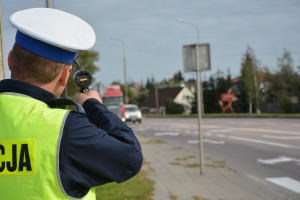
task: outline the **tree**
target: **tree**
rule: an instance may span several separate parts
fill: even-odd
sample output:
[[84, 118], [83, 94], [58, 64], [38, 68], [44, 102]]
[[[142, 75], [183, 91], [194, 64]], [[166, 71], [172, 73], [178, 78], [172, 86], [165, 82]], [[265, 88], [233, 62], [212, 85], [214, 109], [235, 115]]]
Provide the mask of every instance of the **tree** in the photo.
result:
[[178, 71], [178, 72], [174, 74], [173, 79], [170, 80], [173, 80], [174, 83], [180, 83], [184, 81], [183, 75], [182, 75], [181, 71]]
[[146, 99], [149, 95], [149, 93], [147, 89], [145, 88], [141, 88], [141, 89], [138, 94], [135, 100], [137, 105], [141, 106], [141, 105]]
[[255, 104], [256, 112], [259, 113], [259, 89], [260, 81], [258, 71], [258, 67], [259, 63], [255, 56], [253, 49], [249, 46], [248, 45], [246, 52], [243, 56], [241, 66], [241, 76], [242, 88], [244, 91], [246, 97], [249, 104], [249, 113], [252, 113], [252, 109], [254, 103]]
[[[80, 64], [82, 69], [88, 70], [92, 75], [97, 71], [98, 71], [101, 69], [97, 66], [96, 66], [95, 62], [99, 60], [99, 56], [98, 52], [92, 51], [80, 51], [80, 52], [78, 55], [77, 59]], [[75, 84], [73, 77], [75, 72], [81, 68], [75, 64], [73, 64], [73, 68], [66, 88], [65, 87], [65, 91], [62, 96], [66, 98], [73, 97], [75, 93], [79, 91], [79, 87]]]
[[145, 87], [150, 91], [154, 89], [156, 85], [155, 79], [153, 75], [152, 76], [151, 78], [147, 78], [146, 84]]
[[291, 108], [292, 104], [291, 99], [292, 97], [296, 97], [300, 100], [300, 79], [297, 73], [294, 69], [294, 64], [292, 56], [290, 52], [284, 49], [282, 57], [277, 58], [277, 72], [273, 74], [268, 71], [267, 75], [266, 80], [269, 84], [268, 90], [267, 92], [266, 99], [268, 102], [279, 103], [281, 106], [284, 112], [291, 112]]

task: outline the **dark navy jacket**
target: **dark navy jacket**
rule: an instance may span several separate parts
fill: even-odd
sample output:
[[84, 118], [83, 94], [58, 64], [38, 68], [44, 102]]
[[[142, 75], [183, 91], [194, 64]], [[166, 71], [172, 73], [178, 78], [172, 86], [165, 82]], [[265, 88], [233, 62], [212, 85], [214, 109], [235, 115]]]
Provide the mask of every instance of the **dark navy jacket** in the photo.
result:
[[[97, 99], [88, 99], [82, 106], [87, 114], [71, 111], [67, 117], [63, 132], [60, 148], [59, 156], [60, 166], [60, 175], [63, 186], [68, 195], [79, 198], [84, 196], [91, 187], [111, 182], [122, 182], [130, 178], [138, 173], [141, 167], [143, 159], [141, 147], [131, 128], [124, 123], [114, 114], [108, 110]], [[27, 95], [44, 102], [55, 99], [52, 93], [33, 85], [20, 81], [7, 79], [0, 81], [0, 92], [12, 92]]]

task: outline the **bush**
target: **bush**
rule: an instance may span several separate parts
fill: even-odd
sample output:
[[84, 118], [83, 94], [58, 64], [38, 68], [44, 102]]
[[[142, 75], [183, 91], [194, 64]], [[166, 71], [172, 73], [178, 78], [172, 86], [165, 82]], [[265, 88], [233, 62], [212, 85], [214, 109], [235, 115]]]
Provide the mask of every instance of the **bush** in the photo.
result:
[[291, 102], [289, 97], [284, 95], [280, 98], [280, 104], [285, 114], [286, 113], [291, 113], [292, 109], [292, 102]]
[[183, 105], [173, 102], [171, 99], [168, 99], [165, 104], [166, 112], [168, 114], [182, 114], [184, 112], [184, 108]]

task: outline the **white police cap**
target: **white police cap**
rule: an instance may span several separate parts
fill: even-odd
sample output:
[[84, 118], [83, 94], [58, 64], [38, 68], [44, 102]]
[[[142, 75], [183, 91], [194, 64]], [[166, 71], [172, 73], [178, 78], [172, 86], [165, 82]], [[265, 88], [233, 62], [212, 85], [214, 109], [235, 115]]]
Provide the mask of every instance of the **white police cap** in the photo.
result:
[[85, 50], [89, 49], [94, 45], [96, 38], [93, 28], [87, 23], [78, 17], [60, 10], [49, 8], [31, 8], [14, 13], [10, 18], [10, 22], [17, 30], [16, 39], [16, 43], [31, 52], [47, 59], [62, 63], [71, 63], [76, 59], [79, 50]]

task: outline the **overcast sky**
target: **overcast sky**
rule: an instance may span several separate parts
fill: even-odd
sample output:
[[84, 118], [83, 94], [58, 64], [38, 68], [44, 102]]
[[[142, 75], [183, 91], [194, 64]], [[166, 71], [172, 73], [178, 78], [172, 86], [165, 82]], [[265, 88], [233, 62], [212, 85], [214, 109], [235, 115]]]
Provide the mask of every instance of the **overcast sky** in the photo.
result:
[[[182, 0], [71, 0], [52, 0], [53, 7], [77, 15], [89, 23], [96, 32], [97, 40], [93, 50], [99, 52], [100, 59], [96, 64], [102, 69], [95, 77], [97, 81], [107, 85], [116, 80], [123, 82], [123, 64], [122, 43], [110, 39], [113, 37], [122, 39], [126, 43], [127, 76], [129, 81], [141, 82], [145, 83], [148, 77], [154, 76], [156, 80], [169, 79], [179, 70], [183, 71], [182, 56], [182, 45], [195, 43], [197, 39], [196, 29], [192, 26], [176, 22], [177, 17], [197, 24], [200, 30], [200, 43], [209, 43], [211, 50], [211, 59], [212, 67], [211, 71], [202, 73], [206, 78], [220, 70], [227, 74], [228, 68], [233, 76], [239, 75], [242, 56], [246, 52], [247, 44], [251, 46], [258, 60], [272, 70], [276, 69], [278, 57], [282, 56], [283, 50], [286, 49], [291, 52], [295, 66], [300, 66], [300, 0]], [[9, 18], [12, 13], [19, 10], [36, 7], [45, 7], [45, 0], [1, 0], [3, 37], [5, 58], [13, 44], [16, 30], [9, 23]], [[194, 77], [193, 73], [184, 73], [185, 78]], [[6, 77], [9, 78], [10, 74], [6, 64]]]

